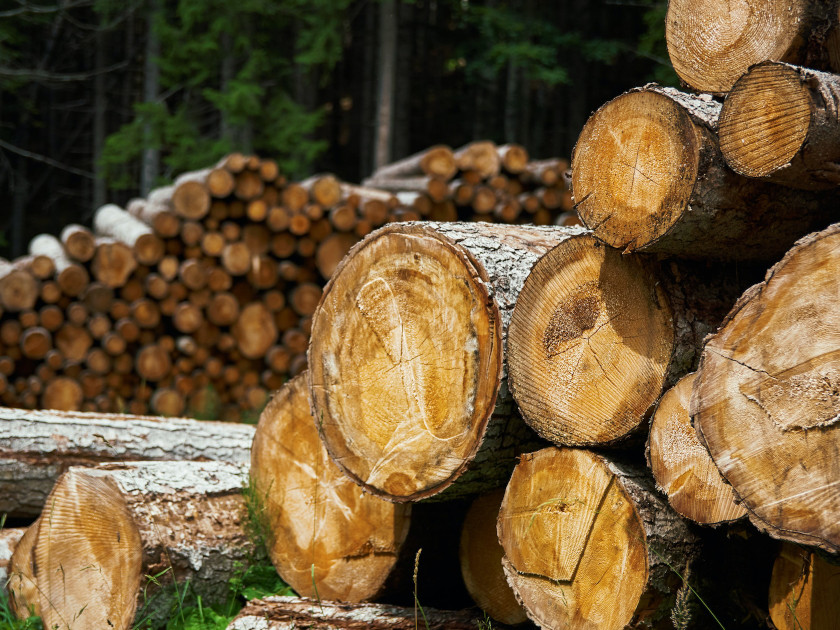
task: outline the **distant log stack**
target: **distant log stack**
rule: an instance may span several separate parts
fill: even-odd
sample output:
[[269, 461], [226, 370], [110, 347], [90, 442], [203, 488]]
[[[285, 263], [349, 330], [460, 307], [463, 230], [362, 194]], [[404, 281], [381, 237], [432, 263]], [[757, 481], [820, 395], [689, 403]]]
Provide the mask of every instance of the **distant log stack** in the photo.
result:
[[765, 281], [752, 287], [739, 299], [716, 334], [706, 342], [694, 386], [690, 412], [698, 433], [721, 473], [745, 506], [752, 522], [772, 536], [802, 544], [818, 546], [831, 553], [840, 553], [840, 461], [836, 456], [840, 434], [840, 361], [840, 311], [837, 307], [838, 288], [836, 268], [840, 262], [840, 225], [836, 224], [823, 231], [803, 238], [779, 263], [769, 270]]
[[146, 462], [132, 464], [103, 464], [94, 468], [70, 468], [57, 482], [39, 522], [46, 525], [33, 529], [34, 539], [19, 544], [13, 556], [10, 590], [18, 615], [32, 605], [47, 627], [61, 626], [69, 618], [84, 627], [127, 629], [139, 622], [157, 624], [168, 621], [179, 591], [171, 587], [173, 580], [202, 598], [205, 605], [225, 602], [237, 562], [246, 562], [250, 545], [244, 530], [245, 506], [241, 491], [248, 478], [245, 467], [219, 462]]
[[386, 227], [370, 235], [345, 258], [331, 280], [313, 320], [309, 356], [313, 412], [319, 421], [319, 429], [332, 458], [365, 489], [394, 501], [414, 501], [446, 491], [447, 497], [468, 496], [502, 485], [509, 475], [517, 449], [534, 439], [514, 408], [504, 383], [504, 341], [512, 310], [524, 280], [537, 260], [551, 248], [580, 231], [574, 228], [430, 222]]
[[725, 163], [718, 146], [716, 126], [721, 105], [707, 96], [694, 96], [668, 88], [649, 86], [625, 93], [604, 105], [588, 120], [578, 140], [573, 155], [573, 185], [576, 207], [582, 220], [599, 239], [626, 252], [645, 251], [686, 257], [728, 260], [776, 260], [800, 237], [840, 218], [840, 209], [833, 194], [801, 191], [737, 175]]
[[[32, 239], [29, 258], [0, 263], [0, 402], [15, 407], [196, 416], [233, 420], [254, 416], [264, 405], [270, 392], [306, 367], [306, 350], [313, 313], [323, 285], [352, 246], [371, 231], [389, 222], [425, 218], [551, 223], [558, 212], [541, 203], [544, 196], [572, 201], [559, 173], [566, 166], [559, 159], [532, 165], [522, 147], [477, 143], [457, 152], [440, 145], [382, 169], [377, 176], [385, 189], [343, 183], [331, 174], [316, 175], [300, 182], [289, 182], [273, 161], [233, 153], [214, 167], [180, 175], [172, 185], [153, 190], [146, 199], [133, 199], [125, 210], [110, 203], [96, 210], [92, 231], [76, 224], [64, 227], [59, 239], [45, 234]], [[458, 177], [480, 192], [454, 200], [452, 182]], [[426, 181], [409, 194], [397, 178]], [[534, 197], [522, 213], [519, 196]], [[480, 170], [459, 171], [460, 163]], [[533, 173], [545, 175], [539, 183]]]

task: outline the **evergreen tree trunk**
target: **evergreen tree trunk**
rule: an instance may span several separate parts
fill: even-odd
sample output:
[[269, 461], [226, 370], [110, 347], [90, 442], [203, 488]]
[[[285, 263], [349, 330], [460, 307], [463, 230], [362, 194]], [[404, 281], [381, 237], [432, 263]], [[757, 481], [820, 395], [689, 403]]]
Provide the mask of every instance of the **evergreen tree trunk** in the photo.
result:
[[378, 71], [379, 77], [375, 153], [374, 160], [375, 168], [380, 168], [391, 161], [391, 152], [394, 112], [394, 89], [396, 69], [396, 38], [398, 25], [397, 18], [397, 9], [395, 0], [381, 0], [379, 14], [379, 50]]
[[94, 82], [94, 110], [93, 133], [93, 169], [94, 174], [93, 191], [93, 207], [100, 207], [106, 203], [106, 188], [101, 165], [101, 159], [106, 135], [105, 122], [107, 108], [106, 85], [105, 87], [106, 76], [104, 70], [106, 63], [106, 50], [105, 33], [100, 26], [96, 33], [95, 40], [95, 60], [96, 74]]
[[[152, 103], [157, 100], [159, 85], [159, 69], [155, 59], [161, 55], [160, 39], [155, 27], [155, 21], [161, 12], [161, 0], [150, 0], [148, 9], [147, 38], [145, 52], [144, 85], [143, 99], [145, 103]], [[142, 159], [140, 190], [141, 196], [146, 196], [151, 190], [160, 167], [160, 151], [152, 145], [152, 127], [147, 123], [144, 127], [145, 146]]]

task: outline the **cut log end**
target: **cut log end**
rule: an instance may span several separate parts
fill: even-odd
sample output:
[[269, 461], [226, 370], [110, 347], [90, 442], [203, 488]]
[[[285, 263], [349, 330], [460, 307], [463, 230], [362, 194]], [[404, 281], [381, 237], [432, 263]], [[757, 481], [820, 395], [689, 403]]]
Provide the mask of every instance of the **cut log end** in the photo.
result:
[[312, 342], [309, 349], [313, 402], [327, 447], [341, 467], [368, 490], [395, 500], [413, 500], [439, 492], [459, 476], [474, 455], [492, 412], [501, 370], [499, 315], [487, 292], [478, 263], [448, 239], [420, 226], [381, 229], [362, 243], [342, 262], [327, 288], [312, 325]]
[[776, 559], [773, 567], [769, 591], [769, 606], [770, 618], [777, 630], [795, 630], [805, 628], [816, 630], [830, 630], [837, 627], [840, 616], [840, 566], [827, 562], [819, 555], [790, 543], [785, 543]]
[[720, 114], [719, 127], [721, 151], [728, 164], [737, 172], [750, 177], [764, 177], [787, 165], [800, 150], [807, 137], [812, 117], [813, 104], [807, 88], [802, 85], [798, 71], [793, 67], [782, 64], [767, 63], [755, 67], [736, 84], [725, 102]]
[[685, 110], [670, 98], [658, 92], [642, 91], [621, 95], [600, 108], [586, 123], [577, 142], [574, 153], [572, 182], [577, 210], [584, 224], [595, 230], [600, 239], [614, 247], [631, 251], [656, 240], [671, 229], [692, 194], [699, 164], [699, 143], [694, 126]]
[[671, 312], [667, 300], [643, 261], [602, 245], [591, 234], [581, 234], [562, 242], [537, 262], [522, 289], [512, 316], [508, 337], [509, 385], [526, 421], [543, 437], [561, 445], [593, 445], [618, 441], [636, 429], [661, 393], [674, 346], [674, 334]]
[[365, 601], [379, 593], [395, 562], [408, 531], [410, 508], [364, 494], [330, 459], [319, 438], [316, 423], [310, 412], [306, 373], [296, 377], [275, 394], [261, 416], [252, 448], [251, 474], [257, 496], [264, 502], [266, 519], [272, 533], [268, 552], [280, 575], [300, 594], [347, 601]]
[[701, 524], [715, 524], [736, 520], [746, 515], [746, 509], [735, 502], [732, 489], [723, 479], [707, 451], [697, 438], [688, 411], [692, 388], [696, 375], [692, 373], [684, 377], [662, 397], [652, 420], [648, 444], [648, 460], [658, 486], [665, 492], [672, 507], [680, 514]]

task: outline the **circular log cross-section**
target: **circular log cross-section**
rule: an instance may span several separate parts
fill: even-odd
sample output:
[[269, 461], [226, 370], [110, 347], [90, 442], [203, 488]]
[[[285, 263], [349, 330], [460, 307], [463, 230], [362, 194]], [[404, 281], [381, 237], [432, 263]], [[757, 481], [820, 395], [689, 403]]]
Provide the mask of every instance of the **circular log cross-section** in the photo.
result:
[[345, 601], [363, 601], [371, 599], [379, 593], [396, 561], [408, 531], [411, 506], [395, 504], [364, 493], [331, 461], [319, 437], [315, 421], [311, 415], [306, 372], [296, 377], [277, 392], [261, 415], [251, 451], [251, 477], [258, 500], [262, 503], [269, 536], [269, 556], [283, 579], [300, 595]]
[[717, 467], [748, 510], [751, 522], [774, 537], [823, 548], [830, 553], [840, 553], [840, 394], [840, 311], [836, 306], [840, 291], [836, 275], [840, 264], [840, 224], [805, 237], [767, 273], [767, 280], [746, 291], [724, 321], [717, 333], [708, 339], [700, 360], [690, 410], [699, 437], [704, 441]]
[[517, 293], [535, 260], [571, 232], [567, 229], [483, 224], [408, 223], [382, 228], [357, 245], [341, 263], [327, 286], [313, 319], [309, 355], [313, 409], [329, 454], [354, 480], [368, 490], [394, 501], [416, 500], [437, 494], [451, 485], [474, 462], [455, 492], [471, 494], [503, 485], [512, 466], [516, 445], [529, 431], [511, 410], [509, 395], [499, 395], [503, 364], [503, 337]]
[[509, 387], [527, 423], [543, 437], [559, 445], [594, 445], [619, 441], [640, 426], [648, 410], [660, 397], [675, 348], [675, 334], [670, 305], [650, 266], [639, 256], [622, 256], [620, 252], [598, 242], [591, 234], [585, 233], [566, 239], [537, 262], [524, 284], [513, 313], [508, 338]]
[[769, 608], [770, 618], [777, 630], [836, 630], [840, 625], [840, 565], [829, 563], [818, 554], [790, 543], [784, 543], [773, 565], [769, 591]]
[[719, 122], [720, 150], [731, 168], [740, 174], [751, 177], [762, 177], [797, 188], [813, 189], [832, 188], [840, 185], [840, 121], [836, 110], [840, 95], [840, 76], [815, 71], [782, 63], [768, 61], [755, 66], [736, 83], [722, 107]]
[[826, 225], [838, 214], [836, 196], [793, 190], [779, 185], [738, 175], [727, 166], [718, 146], [717, 123], [721, 105], [709, 98], [686, 94], [670, 88], [647, 86], [621, 95], [599, 108], [586, 122], [573, 152], [572, 186], [579, 218], [599, 239], [626, 252], [645, 251], [685, 257], [724, 260], [776, 260], [790, 248], [797, 238]]
[[696, 372], [684, 377], [662, 397], [652, 419], [647, 448], [648, 462], [658, 486], [668, 497], [669, 504], [680, 514], [696, 522], [704, 524], [715, 524], [736, 520], [746, 515], [746, 509], [735, 502], [731, 487], [724, 481], [706, 449], [700, 442], [692, 425], [688, 410]]
[[142, 462], [130, 464], [106, 464], [93, 468], [71, 467], [58, 481], [48, 501], [32, 551], [33, 578], [37, 588], [37, 605], [46, 628], [65, 627], [68, 620], [76, 619], [73, 627], [128, 629], [148, 619], [153, 627], [168, 620], [178, 592], [171, 587], [173, 578], [185, 588], [184, 583], [208, 605], [224, 602], [237, 563], [244, 562], [251, 548], [244, 530], [245, 506], [241, 491], [248, 478], [244, 466], [218, 462]]
[[666, 23], [666, 39], [669, 56], [678, 76], [696, 91], [724, 95], [750, 66], [769, 59], [797, 63], [824, 70], [834, 65], [836, 71], [839, 62], [837, 32], [838, 12], [836, 3], [797, 0], [781, 3], [771, 0], [749, 0], [733, 3], [722, 0], [671, 0], [668, 4]]
[[660, 498], [643, 475], [586, 450], [551, 447], [522, 457], [509, 482], [498, 518], [499, 539], [505, 552], [503, 564], [508, 580], [531, 619], [543, 628], [617, 630], [629, 627], [647, 627], [668, 619], [682, 581], [670, 567], [684, 575], [697, 552], [696, 541], [685, 524]]

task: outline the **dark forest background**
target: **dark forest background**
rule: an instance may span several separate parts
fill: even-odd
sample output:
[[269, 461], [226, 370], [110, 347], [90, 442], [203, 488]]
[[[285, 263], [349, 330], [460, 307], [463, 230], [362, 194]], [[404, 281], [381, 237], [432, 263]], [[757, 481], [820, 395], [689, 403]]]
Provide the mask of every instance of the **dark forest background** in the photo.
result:
[[379, 166], [439, 142], [456, 147], [476, 139], [523, 143], [533, 157], [569, 156], [580, 129], [593, 110], [625, 90], [652, 80], [675, 84], [664, 43], [664, 0], [251, 0], [0, 0], [0, 257], [23, 255], [30, 238], [40, 232], [58, 233], [69, 222], [89, 224], [94, 210], [105, 202], [121, 204], [171, 180], [182, 171], [209, 166], [231, 150], [275, 158], [292, 179], [327, 170], [356, 183]]

